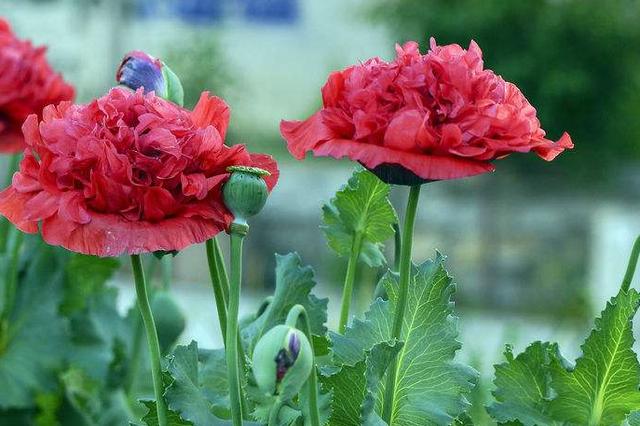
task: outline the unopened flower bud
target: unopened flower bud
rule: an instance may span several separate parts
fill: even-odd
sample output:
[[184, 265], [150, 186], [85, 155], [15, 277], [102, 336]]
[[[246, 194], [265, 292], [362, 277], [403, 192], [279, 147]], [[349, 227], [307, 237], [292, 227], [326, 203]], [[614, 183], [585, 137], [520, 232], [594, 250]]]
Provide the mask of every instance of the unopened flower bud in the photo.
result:
[[165, 63], [158, 59], [141, 51], [133, 51], [124, 56], [116, 74], [116, 79], [118, 83], [135, 90], [143, 88], [145, 92], [154, 91], [156, 95], [182, 106], [184, 101], [184, 93], [182, 85], [179, 79], [176, 75]]
[[263, 169], [253, 167], [239, 166], [232, 166], [227, 169], [231, 174], [230, 179], [224, 184], [223, 190], [224, 202], [235, 218], [234, 222], [245, 225], [248, 218], [257, 214], [261, 211], [265, 204], [268, 196], [268, 189], [263, 177], [271, 174]]
[[313, 356], [312, 348], [306, 336], [300, 330], [284, 325], [278, 325], [265, 334], [256, 345], [253, 356], [253, 371], [258, 387], [264, 392], [271, 395], [278, 395], [283, 400], [290, 400], [299, 392], [311, 373]]

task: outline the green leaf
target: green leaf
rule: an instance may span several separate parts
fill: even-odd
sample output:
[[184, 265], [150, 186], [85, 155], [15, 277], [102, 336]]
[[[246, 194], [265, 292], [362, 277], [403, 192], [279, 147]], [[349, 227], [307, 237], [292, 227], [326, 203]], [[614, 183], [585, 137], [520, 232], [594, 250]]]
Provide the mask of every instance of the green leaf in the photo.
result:
[[107, 382], [111, 373], [110, 368], [115, 358], [118, 345], [128, 343], [131, 338], [132, 331], [124, 318], [117, 312], [117, 289], [104, 287], [91, 294], [84, 302], [84, 308], [71, 316], [71, 346], [68, 357], [72, 366], [83, 369], [88, 376], [98, 381], [104, 386]]
[[199, 357], [197, 343], [193, 341], [187, 346], [178, 346], [169, 359], [167, 369], [173, 380], [166, 390], [165, 395], [169, 408], [179, 414], [182, 419], [188, 421], [197, 426], [227, 424], [217, 416], [220, 415], [229, 416], [227, 382], [225, 357], [223, 351], [205, 351], [203, 357]]
[[[457, 319], [453, 314], [453, 305], [451, 298], [455, 291], [455, 286], [444, 268], [442, 256], [438, 253], [436, 259], [427, 261], [418, 266], [413, 266], [409, 285], [407, 310], [405, 315], [402, 337], [404, 344], [398, 356], [398, 370], [395, 392], [392, 423], [406, 425], [448, 425], [470, 405], [465, 397], [472, 389], [478, 374], [472, 368], [453, 362], [455, 355], [461, 346], [458, 340]], [[396, 274], [388, 272], [382, 279], [389, 296], [389, 301], [376, 300], [363, 321], [355, 321], [352, 327], [348, 328], [344, 336], [332, 334], [334, 357], [336, 362], [351, 365], [363, 359], [366, 351], [370, 350], [375, 344], [391, 340], [391, 320], [398, 293], [398, 279]], [[378, 400], [378, 409], [382, 401]]]
[[583, 354], [577, 361], [574, 370], [568, 370], [558, 361], [554, 362], [552, 368], [552, 386], [558, 395], [550, 404], [550, 412], [555, 419], [577, 425], [609, 425], [620, 424], [629, 413], [640, 408], [640, 365], [632, 348], [634, 341], [632, 329], [632, 321], [640, 302], [640, 295], [632, 288], [629, 292], [622, 291], [608, 303], [600, 318], [596, 319], [594, 328], [585, 342], [581, 347]]
[[82, 310], [86, 307], [86, 302], [90, 295], [101, 289], [107, 281], [120, 266], [119, 260], [112, 258], [102, 258], [78, 254], [73, 254], [66, 265], [65, 283], [64, 288], [64, 298], [60, 309], [66, 316]]
[[506, 363], [495, 365], [496, 377], [494, 381], [496, 388], [493, 393], [496, 400], [487, 410], [493, 418], [500, 423], [513, 422], [517, 421], [524, 426], [547, 425], [559, 424], [552, 420], [548, 413], [548, 407], [549, 401], [552, 396], [550, 371], [552, 362], [558, 358], [558, 348], [557, 344], [534, 342], [525, 351], [514, 358], [511, 347], [507, 346], [505, 353]]
[[388, 198], [390, 190], [390, 185], [384, 183], [369, 171], [363, 169], [355, 171], [348, 182], [329, 203], [323, 206], [323, 228], [330, 247], [339, 255], [345, 257], [350, 256], [355, 235], [359, 233], [362, 237], [362, 245], [360, 259], [371, 267], [380, 266], [385, 263], [382, 251], [382, 243], [394, 235], [393, 225], [398, 221], [396, 213]]
[[244, 327], [241, 332], [244, 341], [249, 343], [251, 350], [259, 337], [274, 326], [284, 322], [289, 311], [294, 305], [299, 304], [305, 307], [310, 320], [311, 330], [314, 335], [322, 336], [326, 334], [327, 309], [328, 299], [319, 299], [310, 293], [315, 286], [314, 275], [312, 268], [308, 266], [303, 266], [300, 257], [294, 253], [283, 255], [276, 255], [276, 286], [273, 299], [264, 312], [256, 319]]
[[53, 391], [57, 385], [56, 371], [63, 365], [68, 345], [68, 337], [66, 331], [66, 320], [58, 314], [58, 308], [61, 298], [61, 288], [63, 278], [61, 260], [52, 248], [36, 244], [31, 250], [25, 250], [24, 268], [21, 273], [14, 306], [9, 321], [7, 329], [0, 331], [0, 408], [25, 408], [33, 405], [35, 393]]
[[365, 425], [369, 426], [386, 425], [375, 411], [377, 390], [388, 366], [403, 346], [402, 343], [379, 343], [367, 352], [364, 359], [358, 362], [353, 366], [343, 365], [341, 369], [329, 376], [323, 378], [323, 383], [333, 391], [333, 401], [330, 422], [330, 426], [356, 426]]
[[131, 413], [128, 405], [127, 396], [122, 389], [113, 389], [109, 391], [105, 391], [104, 387], [98, 382], [89, 376], [82, 370], [72, 368], [61, 375], [61, 380], [64, 386], [66, 399], [75, 412], [86, 424], [98, 426], [105, 426], [125, 424], [129, 422]]
[[[325, 425], [329, 422], [329, 418], [332, 412], [332, 408], [331, 404], [333, 395], [331, 391], [325, 391], [324, 387], [318, 382], [317, 394], [318, 396], [318, 408], [320, 420], [320, 426]], [[299, 404], [303, 415], [305, 426], [310, 426], [309, 395], [309, 385], [302, 386], [299, 396]], [[312, 374], [318, 374], [315, 370]]]
[[640, 426], [640, 411], [634, 411], [627, 417], [626, 424], [629, 426]]
[[[159, 426], [158, 418], [157, 415], [156, 404], [154, 400], [141, 400], [140, 402], [146, 407], [148, 411], [142, 420], [147, 426]], [[191, 426], [194, 424], [180, 418], [178, 414], [171, 410], [168, 410], [167, 417], [167, 426]]]

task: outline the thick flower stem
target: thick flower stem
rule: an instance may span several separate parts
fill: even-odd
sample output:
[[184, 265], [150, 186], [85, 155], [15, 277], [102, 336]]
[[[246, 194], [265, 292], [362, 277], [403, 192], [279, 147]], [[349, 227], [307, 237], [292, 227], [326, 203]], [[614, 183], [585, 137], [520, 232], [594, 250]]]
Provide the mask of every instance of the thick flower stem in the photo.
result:
[[353, 290], [356, 274], [358, 262], [362, 245], [362, 236], [361, 232], [356, 232], [354, 235], [352, 244], [351, 253], [347, 268], [343, 291], [340, 317], [339, 324], [339, 333], [344, 333], [348, 322], [351, 302], [353, 297]]
[[640, 254], [640, 236], [636, 238], [634, 243], [629, 261], [624, 278], [621, 285], [621, 289], [626, 293], [629, 289], [633, 279]]
[[131, 259], [136, 289], [137, 301], [145, 328], [146, 332], [149, 351], [154, 391], [156, 400], [156, 407], [159, 426], [167, 426], [167, 410], [163, 395], [162, 373], [161, 366], [161, 355], [157, 331], [149, 302], [146, 282], [141, 260], [139, 255], [132, 255]]
[[224, 268], [224, 262], [218, 262], [221, 257], [219, 244], [215, 237], [205, 242], [206, 248], [209, 271], [214, 294], [218, 318], [223, 340], [226, 345], [227, 315], [228, 293], [228, 282], [226, 276], [226, 271]]
[[309, 397], [309, 409], [310, 417], [309, 421], [311, 426], [320, 426], [320, 420], [317, 389], [318, 389], [315, 360], [315, 353], [313, 350], [313, 339], [309, 317], [304, 307], [298, 304], [292, 307], [288, 314], [286, 321], [286, 324], [291, 327], [298, 328], [296, 323], [301, 322], [301, 326], [300, 330], [304, 332], [308, 340], [312, 346], [312, 363], [313, 369], [307, 381]]
[[239, 305], [240, 299], [242, 275], [242, 267], [243, 241], [248, 229], [248, 225], [240, 225], [235, 223], [231, 225], [230, 235], [231, 257], [231, 279], [229, 291], [228, 314], [226, 332], [226, 359], [230, 397], [230, 401], [233, 426], [241, 426], [243, 422], [242, 415], [242, 392], [239, 368], [240, 363], [238, 350], [240, 346], [238, 336], [239, 331], [238, 326]]
[[[10, 224], [8, 220], [4, 217], [0, 217], [0, 254], [5, 252], [7, 248], [8, 238], [9, 238]], [[20, 157], [17, 153], [16, 155], [11, 156], [8, 162], [7, 171], [7, 175], [5, 181], [0, 189], [1, 190], [10, 185], [12, 180], [13, 175], [17, 169]]]
[[[405, 216], [402, 240], [400, 261], [399, 268], [399, 293], [396, 302], [392, 332], [392, 339], [401, 340], [402, 329], [407, 302], [409, 284], [411, 269], [411, 258], [414, 226], [421, 186], [417, 185], [411, 187], [409, 194]], [[397, 371], [398, 367], [397, 360], [393, 361], [388, 370], [387, 380], [384, 393], [383, 416], [383, 420], [390, 425], [393, 412]]]

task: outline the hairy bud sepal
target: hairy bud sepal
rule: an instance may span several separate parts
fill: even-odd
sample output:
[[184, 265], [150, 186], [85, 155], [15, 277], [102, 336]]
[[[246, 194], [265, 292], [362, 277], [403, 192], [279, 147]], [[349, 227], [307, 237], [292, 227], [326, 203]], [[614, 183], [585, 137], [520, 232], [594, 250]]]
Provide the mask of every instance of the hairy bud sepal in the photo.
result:
[[298, 394], [312, 372], [313, 362], [313, 354], [311, 346], [307, 338], [303, 332], [295, 328], [285, 325], [278, 325], [273, 328], [262, 337], [256, 345], [253, 356], [253, 373], [257, 384], [260, 390], [267, 394], [277, 396], [283, 401], [291, 400]]
[[258, 168], [241, 166], [232, 166], [227, 169], [231, 174], [230, 178], [225, 184], [223, 188], [223, 195], [225, 204], [234, 216], [234, 224], [241, 225], [246, 225], [248, 218], [254, 216], [260, 212], [264, 206], [268, 197], [268, 190], [267, 185], [263, 178], [269, 175], [269, 172]]

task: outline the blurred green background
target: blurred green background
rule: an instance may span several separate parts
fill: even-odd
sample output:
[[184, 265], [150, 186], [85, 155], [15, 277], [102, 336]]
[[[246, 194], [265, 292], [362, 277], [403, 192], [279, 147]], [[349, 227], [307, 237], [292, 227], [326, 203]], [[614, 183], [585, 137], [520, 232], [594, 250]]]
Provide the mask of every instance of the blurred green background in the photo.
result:
[[[279, 119], [305, 119], [320, 103], [320, 89], [329, 72], [376, 55], [391, 60], [396, 42], [418, 40], [425, 52], [431, 35], [441, 44], [478, 42], [484, 52], [486, 66], [519, 86], [537, 110], [539, 117], [551, 140], [568, 130], [577, 147], [548, 164], [531, 155], [516, 155], [498, 162], [496, 174], [452, 182], [433, 183], [425, 187], [417, 226], [415, 261], [432, 256], [436, 247], [449, 256], [450, 271], [457, 279], [464, 356], [486, 372], [499, 357], [505, 339], [515, 344], [518, 351], [529, 340], [559, 339], [569, 356], [578, 352], [577, 344], [589, 330], [591, 317], [614, 292], [622, 277], [633, 239], [640, 231], [640, 50], [640, 2], [633, 0], [382, 0], [376, 1], [354, 0], [3, 0], [0, 9], [19, 35], [49, 46], [49, 59], [78, 90], [78, 100], [84, 102], [102, 94], [114, 84], [115, 68], [126, 51], [139, 48], [164, 59], [184, 81], [187, 105], [192, 105], [204, 89], [223, 96], [232, 107], [230, 143], [247, 143], [251, 149], [273, 154], [281, 164], [282, 178], [264, 213], [255, 221], [248, 244], [247, 296], [243, 310], [248, 311], [269, 291], [273, 280], [273, 252], [298, 251], [316, 270], [322, 294], [333, 296], [330, 308], [336, 312], [346, 260], [332, 258], [319, 230], [320, 208], [349, 177], [353, 164], [316, 158], [297, 163], [286, 152], [278, 131]], [[219, 346], [202, 247], [179, 254], [174, 274], [180, 302], [190, 314], [185, 340], [195, 337], [206, 346]], [[367, 307], [378, 271], [361, 269], [358, 275], [358, 309]], [[131, 303], [133, 292], [125, 269], [113, 284], [120, 287], [123, 306]], [[404, 205], [405, 190], [393, 189], [393, 199], [397, 206]]]

